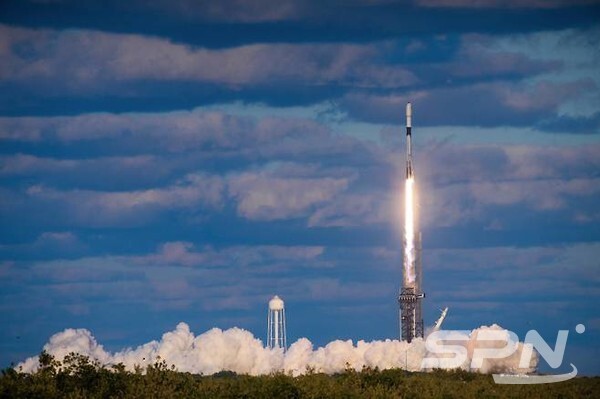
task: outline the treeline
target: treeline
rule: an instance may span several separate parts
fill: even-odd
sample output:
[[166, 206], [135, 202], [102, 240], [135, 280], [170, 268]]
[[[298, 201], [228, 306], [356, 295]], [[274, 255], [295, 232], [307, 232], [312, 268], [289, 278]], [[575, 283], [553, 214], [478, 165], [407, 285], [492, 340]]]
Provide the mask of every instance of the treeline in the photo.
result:
[[574, 398], [597, 397], [600, 392], [600, 377], [586, 378], [577, 378], [561, 383], [538, 385], [496, 385], [490, 376], [461, 371], [437, 371], [426, 373], [410, 373], [399, 369], [382, 371], [367, 368], [359, 372], [351, 370], [333, 376], [309, 371], [306, 375], [295, 377], [283, 374], [255, 377], [226, 372], [210, 376], [203, 376], [179, 372], [163, 360], [145, 368], [138, 367], [133, 371], [127, 371], [122, 364], [107, 367], [82, 355], [70, 354], [60, 362], [44, 351], [39, 357], [40, 367], [34, 374], [23, 373], [11, 368], [3, 370], [0, 379], [0, 398], [228, 398]]

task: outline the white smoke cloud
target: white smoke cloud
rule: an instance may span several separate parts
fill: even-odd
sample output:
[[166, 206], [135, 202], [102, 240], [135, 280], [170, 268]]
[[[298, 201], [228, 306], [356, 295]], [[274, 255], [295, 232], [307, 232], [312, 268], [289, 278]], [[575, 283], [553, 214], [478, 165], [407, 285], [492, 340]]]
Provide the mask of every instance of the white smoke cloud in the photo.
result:
[[[91, 332], [85, 329], [67, 329], [52, 336], [43, 349], [60, 361], [69, 353], [74, 352], [88, 356], [106, 365], [123, 363], [128, 370], [133, 370], [135, 365], [145, 367], [155, 363], [159, 358], [180, 371], [208, 375], [223, 371], [232, 371], [239, 374], [262, 375], [282, 371], [296, 376], [312, 370], [329, 374], [343, 371], [349, 368], [359, 371], [364, 367], [384, 369], [402, 368], [414, 371], [421, 370], [422, 359], [428, 355], [424, 339], [415, 339], [410, 344], [404, 341], [390, 340], [366, 342], [361, 340], [355, 344], [350, 340], [345, 341], [337, 340], [316, 349], [308, 339], [302, 338], [291, 345], [285, 355], [281, 349], [268, 349], [248, 331], [238, 328], [223, 330], [215, 328], [195, 337], [187, 324], [182, 322], [172, 331], [165, 333], [159, 341], [152, 341], [134, 349], [130, 348], [111, 354], [98, 344]], [[523, 344], [518, 343], [516, 352], [505, 359], [485, 360], [481, 372], [533, 372], [538, 362], [536, 357], [528, 370], [517, 369]], [[469, 358], [460, 368], [468, 369], [476, 342], [474, 338], [480, 331], [503, 330], [498, 325], [483, 326], [471, 332], [465, 344]], [[37, 357], [32, 357], [16, 366], [25, 372], [35, 372], [39, 366]], [[483, 346], [477, 341], [478, 348]]]

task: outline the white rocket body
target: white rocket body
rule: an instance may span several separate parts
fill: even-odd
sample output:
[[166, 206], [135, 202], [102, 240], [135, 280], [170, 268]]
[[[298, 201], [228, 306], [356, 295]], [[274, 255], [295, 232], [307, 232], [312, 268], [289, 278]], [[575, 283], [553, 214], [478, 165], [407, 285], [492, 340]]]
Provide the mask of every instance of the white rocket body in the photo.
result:
[[413, 173], [412, 150], [411, 134], [412, 122], [412, 107], [410, 101], [406, 106], [406, 128], [407, 150], [407, 157], [406, 174], [406, 178], [413, 177]]

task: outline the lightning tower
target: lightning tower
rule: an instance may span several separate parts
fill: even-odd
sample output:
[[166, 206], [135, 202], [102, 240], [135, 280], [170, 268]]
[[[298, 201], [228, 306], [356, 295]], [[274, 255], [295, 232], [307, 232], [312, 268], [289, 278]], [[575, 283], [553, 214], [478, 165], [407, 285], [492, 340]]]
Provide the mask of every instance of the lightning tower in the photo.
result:
[[425, 296], [421, 287], [421, 234], [415, 232], [415, 218], [414, 179], [414, 171], [412, 155], [411, 131], [412, 125], [412, 109], [410, 101], [406, 107], [406, 137], [407, 143], [406, 166], [405, 195], [405, 219], [403, 243], [404, 248], [403, 259], [403, 280], [398, 299], [400, 316], [400, 331], [401, 339], [411, 343], [412, 338], [423, 337], [424, 333], [422, 314], [422, 300]]

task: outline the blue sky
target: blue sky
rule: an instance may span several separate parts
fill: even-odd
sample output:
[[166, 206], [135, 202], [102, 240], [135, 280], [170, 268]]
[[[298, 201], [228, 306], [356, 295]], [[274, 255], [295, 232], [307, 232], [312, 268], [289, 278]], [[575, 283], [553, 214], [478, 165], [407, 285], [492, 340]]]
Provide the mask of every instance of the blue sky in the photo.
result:
[[[412, 100], [419, 213], [424, 250], [425, 323], [432, 324], [443, 306], [451, 307], [445, 328], [467, 329], [498, 323], [522, 337], [534, 327], [552, 344], [559, 328], [571, 331], [565, 359], [585, 374], [600, 374], [599, 260], [600, 256], [600, 4], [593, 0], [495, 0], [207, 1], [30, 1], [3, 1], [0, 7], [0, 174], [0, 365], [6, 366], [39, 352], [50, 335], [68, 327], [88, 328], [109, 351], [141, 344], [186, 321], [197, 334], [213, 326], [246, 328], [262, 339], [266, 334], [266, 302], [275, 293], [286, 299], [289, 342], [304, 336], [321, 345], [333, 339], [381, 339], [399, 336], [396, 297], [401, 279], [401, 206], [404, 158], [403, 104]], [[587, 326], [584, 335], [573, 332], [579, 322]]]

